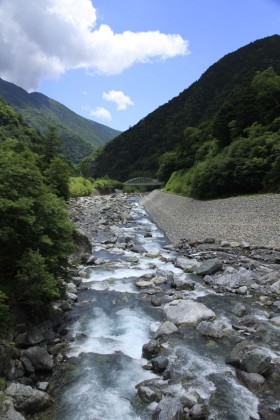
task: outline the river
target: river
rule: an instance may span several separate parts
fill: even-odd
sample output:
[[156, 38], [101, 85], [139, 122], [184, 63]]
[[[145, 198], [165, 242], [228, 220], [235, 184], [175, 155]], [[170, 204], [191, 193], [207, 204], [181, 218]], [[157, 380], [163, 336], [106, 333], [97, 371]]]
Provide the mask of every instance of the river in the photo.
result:
[[[80, 266], [79, 273], [86, 288], [79, 292], [79, 302], [72, 308], [69, 320], [69, 334], [74, 338], [70, 342], [67, 354], [67, 361], [54, 376], [54, 395], [56, 402], [54, 409], [43, 418], [62, 420], [125, 420], [150, 419], [157, 403], [143, 404], [138, 395], [135, 386], [144, 381], [158, 381], [163, 393], [178, 398], [188, 392], [195, 392], [203, 402], [207, 402], [208, 412], [207, 419], [226, 420], [240, 420], [259, 419], [258, 410], [258, 399], [252, 392], [238, 382], [234, 368], [224, 362], [230, 348], [230, 341], [224, 340], [221, 346], [216, 340], [203, 337], [191, 326], [181, 328], [180, 333], [165, 338], [162, 342], [163, 353], [169, 360], [171, 375], [170, 379], [152, 371], [146, 359], [142, 358], [142, 348], [154, 335], [164, 318], [162, 308], [151, 304], [151, 298], [157, 294], [157, 287], [143, 289], [135, 284], [145, 276], [147, 280], [160, 269], [176, 275], [184, 272], [173, 264], [178, 254], [164, 246], [169, 245], [164, 235], [150, 219], [137, 198], [130, 197], [129, 201], [130, 213], [129, 221], [117, 226], [117, 235], [122, 241], [113, 243], [107, 241], [103, 230], [96, 233], [92, 254], [97, 264]], [[203, 303], [215, 311], [222, 326], [231, 333], [233, 318], [231, 310], [238, 300], [244, 302], [244, 298], [228, 295], [217, 294], [194, 276], [196, 287], [192, 290], [185, 292], [184, 297]], [[165, 289], [166, 301], [171, 300], [173, 291], [168, 292], [165, 284], [158, 284], [158, 291]], [[260, 318], [267, 318], [267, 313], [257, 306], [253, 313]], [[134, 250], [122, 245], [129, 240], [133, 241]]]

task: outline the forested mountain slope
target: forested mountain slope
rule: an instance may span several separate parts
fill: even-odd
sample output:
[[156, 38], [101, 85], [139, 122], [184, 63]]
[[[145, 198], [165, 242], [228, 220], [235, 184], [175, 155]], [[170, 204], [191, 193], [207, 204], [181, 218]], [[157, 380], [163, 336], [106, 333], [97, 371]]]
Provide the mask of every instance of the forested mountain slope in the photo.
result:
[[[174, 170], [188, 170], [198, 162], [204, 161], [207, 156], [211, 153], [216, 156], [226, 147], [239, 137], [253, 136], [252, 131], [246, 134], [246, 130], [254, 123], [261, 125], [262, 136], [267, 130], [273, 134], [278, 130], [278, 123], [273, 121], [280, 115], [279, 106], [278, 76], [280, 72], [280, 35], [274, 35], [251, 43], [224, 57], [208, 69], [197, 82], [193, 83], [190, 87], [143, 119], [136, 125], [107, 144], [100, 155], [95, 159], [91, 174], [95, 176], [106, 175], [123, 180], [140, 175], [159, 175], [165, 182]], [[226, 191], [221, 191], [214, 194], [228, 195]], [[233, 187], [230, 193], [236, 193]], [[265, 165], [273, 164], [272, 160]], [[241, 181], [238, 181], [237, 191]]]
[[96, 148], [101, 146], [118, 135], [120, 132], [109, 127], [87, 119], [80, 116], [58, 102], [40, 93], [34, 92], [29, 94], [23, 89], [13, 84], [0, 79], [0, 96], [4, 99], [24, 117], [29, 124], [45, 135], [47, 131], [47, 127], [50, 125], [57, 127], [58, 134], [63, 141], [64, 147], [68, 152], [69, 157], [75, 162], [79, 162], [83, 157], [91, 153], [92, 147]]

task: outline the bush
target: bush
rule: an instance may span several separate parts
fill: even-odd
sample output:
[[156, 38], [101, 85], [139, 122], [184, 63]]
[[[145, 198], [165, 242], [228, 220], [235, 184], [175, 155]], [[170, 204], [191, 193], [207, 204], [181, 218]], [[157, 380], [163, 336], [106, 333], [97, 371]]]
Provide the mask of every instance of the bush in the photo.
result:
[[109, 177], [105, 177], [96, 180], [93, 185], [94, 188], [102, 192], [110, 192], [115, 189], [121, 189], [123, 188], [123, 184], [119, 181], [111, 179]]
[[81, 177], [70, 177], [69, 182], [69, 186], [70, 196], [72, 197], [87, 196], [91, 194], [94, 190], [94, 188], [90, 180], [86, 179], [85, 178], [80, 176]]

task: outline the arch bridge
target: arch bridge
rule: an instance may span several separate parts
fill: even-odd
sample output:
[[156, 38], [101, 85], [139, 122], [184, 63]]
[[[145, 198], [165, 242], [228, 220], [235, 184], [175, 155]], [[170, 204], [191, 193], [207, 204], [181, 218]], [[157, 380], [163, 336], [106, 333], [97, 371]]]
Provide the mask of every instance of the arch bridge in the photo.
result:
[[124, 182], [123, 184], [129, 186], [163, 186], [164, 184], [164, 183], [156, 179], [151, 178], [147, 177], [139, 177], [137, 178], [133, 178]]

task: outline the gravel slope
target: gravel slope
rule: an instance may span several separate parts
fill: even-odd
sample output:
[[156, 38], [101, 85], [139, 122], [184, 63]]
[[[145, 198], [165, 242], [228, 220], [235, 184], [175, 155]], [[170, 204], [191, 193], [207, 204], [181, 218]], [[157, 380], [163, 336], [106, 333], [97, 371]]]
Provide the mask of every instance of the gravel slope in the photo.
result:
[[244, 241], [257, 245], [270, 245], [276, 247], [280, 247], [280, 194], [245, 197], [236, 197], [207, 201], [201, 201], [190, 198], [178, 196], [162, 192], [158, 190], [154, 190], [142, 199], [142, 203], [154, 222], [163, 230], [170, 241], [175, 242], [182, 238], [197, 239], [201, 239], [210, 236], [220, 240], [237, 241], [239, 242]]

